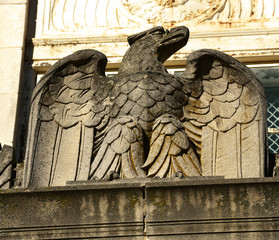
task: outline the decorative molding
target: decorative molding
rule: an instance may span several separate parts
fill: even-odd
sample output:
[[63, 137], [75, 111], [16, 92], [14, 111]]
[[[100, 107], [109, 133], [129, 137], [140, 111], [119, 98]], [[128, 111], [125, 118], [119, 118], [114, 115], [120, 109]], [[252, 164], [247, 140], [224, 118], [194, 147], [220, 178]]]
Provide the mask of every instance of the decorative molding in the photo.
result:
[[143, 0], [139, 1], [135, 0], [122, 0], [123, 6], [133, 15], [137, 16], [142, 19], [144, 19], [148, 22], [156, 25], [159, 23], [171, 25], [187, 21], [201, 21], [205, 20], [210, 19], [217, 13], [222, 11], [226, 7], [227, 0], [219, 0], [215, 1], [209, 0], [160, 0]]
[[[177, 235], [184, 236], [190, 235], [194, 236], [201, 233], [202, 228], [202, 234], [209, 236], [211, 236], [211, 239], [215, 239], [216, 236], [224, 231], [224, 225], [228, 228], [227, 234], [240, 233], [240, 229], [245, 229], [245, 231], [250, 232], [254, 231], [261, 232], [270, 232], [272, 225], [278, 232], [279, 228], [279, 217], [274, 217], [272, 218], [249, 218], [227, 219], [208, 219], [184, 221], [168, 221], [148, 222], [147, 227], [147, 231], [150, 237], [153, 236], [164, 236], [169, 234], [173, 229], [177, 229]], [[199, 228], [195, 227], [192, 226], [197, 226], [198, 224]]]
[[223, 21], [240, 20], [248, 20], [254, 19], [252, 20], [263, 19], [271, 19], [279, 17], [279, 0], [226, 0], [224, 6], [213, 14], [211, 18], [208, 19]]
[[162, 25], [165, 27], [172, 27], [176, 25], [186, 25], [191, 28], [192, 33], [204, 29], [215, 32], [221, 29], [235, 29], [241, 27], [253, 29], [260, 24], [262, 28], [270, 27], [269, 21], [273, 22], [279, 20], [279, 0], [175, 0], [74, 0], [39, 0], [38, 9], [37, 30], [36, 37], [71, 36], [75, 35], [84, 36], [114, 36], [125, 35], [157, 25]]
[[[122, 42], [127, 43], [127, 37], [125, 36], [117, 36], [113, 37], [107, 36], [109, 37], [79, 37], [67, 38], [63, 37], [43, 38], [34, 38], [32, 41], [34, 45], [35, 46], [58, 45], [79, 44], [102, 43], [109, 43]], [[279, 29], [266, 29], [264, 30], [251, 30], [241, 31], [241, 30], [221, 32], [208, 32], [192, 33], [191, 35], [191, 39], [202, 38], [206, 38], [229, 37], [250, 36], [275, 35], [279, 34]]]
[[[107, 68], [112, 69], [118, 68], [123, 55], [128, 47], [127, 36], [147, 29], [154, 25], [163, 25], [166, 29], [170, 25], [185, 25], [191, 30], [190, 39], [185, 49], [174, 55], [166, 64], [175, 65], [184, 65], [186, 57], [189, 53], [202, 47], [221, 50], [245, 62], [271, 62], [278, 61], [279, 17], [279, 0], [172, 0], [96, 0], [38, 0], [38, 12], [36, 30], [36, 36], [33, 40], [34, 47], [33, 66], [36, 71], [43, 72], [48, 69], [50, 64], [75, 51], [82, 49], [97, 49], [108, 56], [108, 64]], [[179, 6], [179, 21], [173, 22], [167, 18], [158, 19], [161, 7], [166, 12], [171, 13], [171, 9], [177, 11]], [[195, 5], [200, 11], [190, 16], [183, 6]], [[154, 11], [154, 16], [157, 16], [157, 21], [148, 21], [147, 17], [150, 10]], [[204, 9], [199, 3], [204, 3]], [[138, 6], [139, 11], [135, 11]]]
[[120, 238], [126, 240], [142, 240], [142, 232], [143, 226], [142, 222], [130, 222], [125, 223], [120, 223], [98, 224], [85, 224], [65, 225], [51, 226], [29, 227], [6, 229], [4, 231], [2, 237], [8, 239], [54, 239], [58, 236], [62, 236], [64, 240], [65, 239], [85, 239], [90, 236], [94, 236], [94, 239], [107, 239], [111, 240], [120, 235]]
[[44, 15], [38, 14], [38, 18], [44, 17], [40, 22], [43, 33], [51, 34], [57, 32], [63, 33], [68, 31], [75, 32], [82, 32], [94, 29], [96, 31], [93, 31], [95, 35], [113, 35], [113, 28], [121, 28], [124, 26], [130, 26], [147, 23], [146, 21], [130, 14], [123, 6], [120, 0], [74, 0], [70, 1], [64, 0], [41, 0], [39, 3], [40, 12]]

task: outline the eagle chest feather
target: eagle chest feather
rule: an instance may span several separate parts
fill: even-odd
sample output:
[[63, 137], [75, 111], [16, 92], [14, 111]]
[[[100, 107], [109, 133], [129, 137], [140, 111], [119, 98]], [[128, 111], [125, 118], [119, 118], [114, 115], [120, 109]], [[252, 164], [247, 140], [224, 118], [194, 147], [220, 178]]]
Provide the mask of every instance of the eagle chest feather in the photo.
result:
[[116, 83], [111, 93], [111, 99], [114, 103], [112, 112], [110, 117], [115, 118], [122, 115], [126, 116], [129, 115], [135, 118], [144, 130], [150, 135], [154, 121], [163, 114], [171, 114], [179, 119], [181, 119], [183, 115], [183, 111], [182, 107], [187, 103], [186, 95], [182, 90], [183, 84], [176, 78], [167, 73], [157, 72], [142, 72], [126, 76], [121, 77], [121, 74], [115, 79]]

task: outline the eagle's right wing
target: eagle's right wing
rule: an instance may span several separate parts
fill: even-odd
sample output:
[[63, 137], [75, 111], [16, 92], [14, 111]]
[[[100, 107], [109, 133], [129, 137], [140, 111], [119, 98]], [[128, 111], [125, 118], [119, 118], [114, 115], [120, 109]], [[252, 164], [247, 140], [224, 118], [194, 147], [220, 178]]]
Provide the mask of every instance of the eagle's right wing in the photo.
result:
[[39, 187], [61, 185], [65, 185], [66, 181], [81, 180], [87, 180], [89, 175], [91, 160], [100, 145], [103, 130], [108, 123], [109, 119], [108, 114], [110, 106], [107, 100], [108, 94], [113, 84], [105, 76], [104, 72], [107, 60], [103, 53], [93, 50], [81, 50], [60, 60], [54, 65], [50, 69], [43, 77], [34, 90], [31, 106], [25, 163], [24, 187]]

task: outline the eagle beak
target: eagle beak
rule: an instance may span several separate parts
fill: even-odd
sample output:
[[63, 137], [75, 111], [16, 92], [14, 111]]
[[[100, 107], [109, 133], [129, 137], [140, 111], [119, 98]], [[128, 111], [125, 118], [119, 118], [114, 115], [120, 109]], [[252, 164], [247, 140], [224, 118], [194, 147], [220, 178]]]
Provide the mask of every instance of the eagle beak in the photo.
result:
[[159, 59], [161, 62], [165, 62], [170, 56], [180, 49], [185, 46], [188, 40], [189, 36], [189, 32], [188, 28], [184, 26], [180, 26], [180, 27], [173, 28], [170, 30], [166, 30], [164, 36], [161, 40], [159, 45], [158, 46]]

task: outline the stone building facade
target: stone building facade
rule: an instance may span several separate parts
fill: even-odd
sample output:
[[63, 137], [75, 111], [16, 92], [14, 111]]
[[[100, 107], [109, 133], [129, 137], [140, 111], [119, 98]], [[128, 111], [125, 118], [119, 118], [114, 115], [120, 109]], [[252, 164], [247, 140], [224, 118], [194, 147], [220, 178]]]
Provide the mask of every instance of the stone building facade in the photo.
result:
[[65, 56], [81, 49], [96, 49], [106, 54], [108, 58], [107, 74], [116, 74], [122, 57], [128, 47], [127, 36], [149, 28], [153, 26], [161, 25], [166, 28], [183, 25], [187, 26], [190, 30], [191, 35], [187, 45], [170, 59], [165, 64], [171, 73], [179, 74], [183, 69], [188, 53], [201, 48], [210, 48], [220, 50], [236, 58], [252, 68], [264, 84], [269, 102], [269, 138], [270, 152], [275, 153], [279, 152], [279, 107], [278, 91], [279, 87], [279, 0], [173, 0], [74, 0], [70, 1], [62, 0], [1, 0], [0, 4], [1, 22], [1, 39], [0, 58], [2, 71], [0, 89], [1, 106], [2, 112], [0, 120], [0, 143], [14, 146], [16, 162], [21, 162], [23, 158], [30, 98], [32, 90], [43, 73], [55, 62]]
[[[187, 45], [170, 58], [165, 64], [170, 73], [179, 75], [184, 69], [187, 56], [193, 51], [203, 48], [217, 49], [231, 55], [251, 68], [263, 83], [268, 101], [269, 150], [273, 158], [279, 150], [279, 0], [0, 0], [0, 68], [2, 72], [0, 79], [0, 104], [2, 113], [0, 119], [0, 144], [12, 146], [14, 162], [7, 167], [0, 161], [0, 175], [8, 168], [17, 167], [15, 186], [20, 186], [20, 169], [24, 158], [31, 94], [36, 84], [54, 62], [78, 50], [85, 49], [96, 49], [108, 56], [107, 76], [116, 74], [123, 56], [128, 47], [127, 36], [158, 25], [168, 28], [184, 25], [190, 29], [190, 37]], [[90, 181], [68, 182], [67, 186], [29, 189], [20, 188], [1, 190], [0, 199], [0, 232], [4, 239], [134, 239], [147, 239], [151, 240], [176, 239], [279, 239], [278, 205], [278, 178], [226, 179], [218, 176], [184, 179], [136, 179], [99, 182]], [[11, 159], [11, 151], [5, 147], [0, 153], [1, 158], [7, 150], [6, 158]]]

